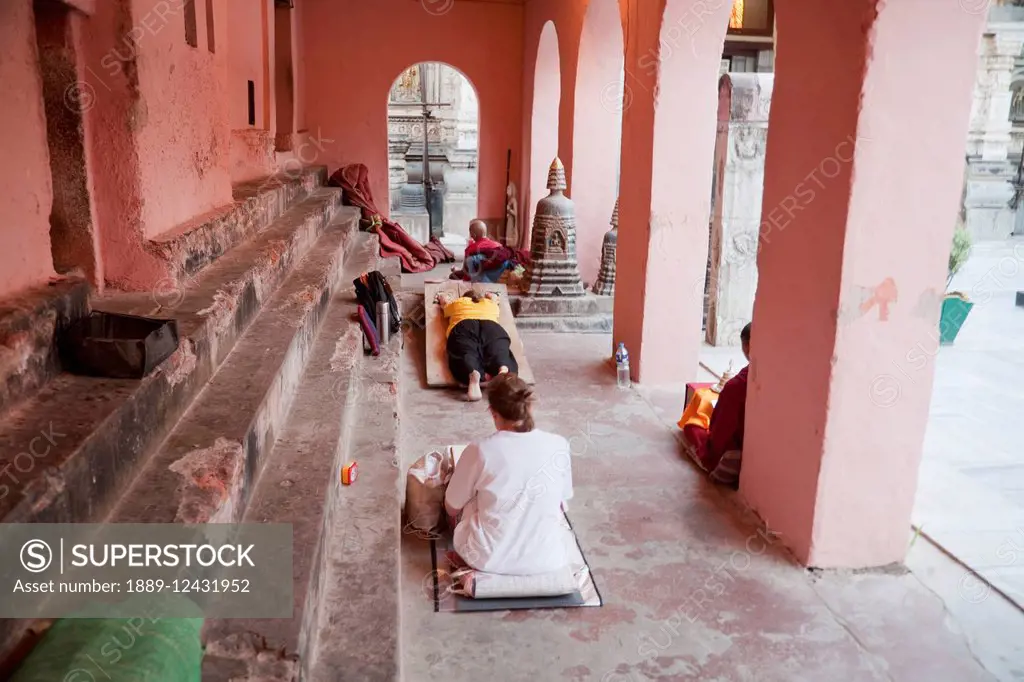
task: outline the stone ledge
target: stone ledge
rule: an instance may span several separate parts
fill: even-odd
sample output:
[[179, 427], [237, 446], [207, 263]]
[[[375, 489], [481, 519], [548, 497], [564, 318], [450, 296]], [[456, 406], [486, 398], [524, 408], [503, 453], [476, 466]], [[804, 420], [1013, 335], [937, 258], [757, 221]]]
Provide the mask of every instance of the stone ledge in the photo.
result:
[[[375, 483], [378, 468], [391, 463], [386, 444], [376, 441], [372, 452], [360, 448], [378, 420], [395, 420], [391, 401], [396, 393], [399, 342], [392, 339], [377, 358], [365, 358], [362, 352], [362, 333], [352, 316], [358, 304], [348, 289], [332, 303], [315, 344], [291, 410], [246, 509], [245, 522], [291, 523], [294, 534], [293, 570], [295, 609], [292, 619], [216, 620], [207, 622], [203, 680], [218, 682], [240, 679], [322, 679], [311, 675], [311, 655], [325, 643], [320, 631], [324, 620], [333, 622], [341, 605], [328, 597], [335, 579], [329, 579], [327, 565], [333, 552], [360, 552], [388, 521], [386, 514], [369, 519], [351, 510], [355, 500], [394, 489], [394, 474], [382, 486]], [[358, 460], [360, 475], [353, 487], [342, 487], [338, 478], [343, 463]], [[372, 268], [376, 254], [368, 252], [362, 266], [346, 264], [345, 282]], [[276, 655], [262, 655], [253, 646], [240, 649], [235, 643], [254, 640]], [[357, 614], [362, 620], [373, 619], [368, 611]], [[397, 618], [396, 611], [380, 617]], [[352, 679], [372, 679], [356, 675]]]
[[[9, 474], [0, 489], [0, 519], [4, 522], [85, 522], [101, 514], [110, 492], [129, 479], [134, 463], [150, 444], [158, 442], [203, 386], [258, 311], [268, 292], [275, 290], [296, 259], [301, 258], [332, 216], [338, 193], [325, 191], [325, 195], [277, 224], [258, 239], [238, 249], [208, 271], [192, 289], [181, 292], [176, 306], [164, 308], [142, 294], [115, 294], [94, 300], [95, 310], [176, 318], [179, 322], [180, 348], [153, 373], [141, 380], [96, 378], [61, 373], [0, 420], [0, 468]], [[355, 211], [345, 210], [345, 221], [355, 230]]]
[[403, 475], [398, 450], [400, 413], [398, 387], [401, 363], [395, 340], [395, 355], [382, 356], [384, 363], [367, 363], [366, 383], [375, 393], [362, 400], [350, 450], [350, 459], [358, 461], [360, 476], [355, 486], [343, 487], [332, 482], [332, 492], [337, 500], [330, 504], [335, 516], [324, 524], [331, 536], [326, 540], [319, 619], [308, 626], [307, 651], [313, 651], [306, 679], [317, 680], [339, 679], [337, 671], [344, 671], [345, 680], [399, 680], [399, 647], [401, 608], [399, 593], [401, 522], [400, 482]]
[[516, 323], [517, 329], [522, 332], [583, 333], [611, 333], [613, 329], [613, 319], [611, 314], [596, 314], [592, 315], [570, 316], [548, 316], [516, 317]]
[[30, 396], [60, 372], [61, 367], [58, 349], [58, 335], [69, 323], [90, 313], [90, 286], [83, 278], [63, 278], [50, 284], [29, 288], [0, 301], [0, 416], [19, 401]]
[[166, 264], [164, 285], [180, 285], [214, 262], [236, 245], [258, 233], [275, 221], [296, 203], [326, 184], [327, 170], [324, 166], [306, 167], [300, 174], [281, 174], [239, 184], [233, 187], [233, 204], [196, 218], [146, 242], [147, 250]]
[[[235, 346], [231, 354], [146, 465], [109, 518], [114, 523], [234, 523], [242, 519], [263, 462], [287, 416], [322, 319], [335, 292], [342, 286], [342, 267], [357, 225], [353, 219], [326, 233], [266, 305]], [[366, 249], [362, 245], [355, 255]]]
[[591, 315], [612, 314], [614, 306], [614, 296], [599, 296], [589, 292], [582, 296], [572, 297], [564, 296], [536, 296], [510, 295], [510, 304], [513, 314], [518, 318], [523, 317], [546, 316], [557, 317]]
[[[358, 209], [338, 207], [339, 190], [321, 190], [320, 195], [297, 207], [255, 239], [233, 250], [201, 275], [192, 288], [177, 293], [172, 305], [160, 306], [147, 294], [116, 294], [97, 300], [97, 309], [134, 314], [155, 314], [178, 319], [182, 347], [155, 372], [142, 380], [115, 380], [60, 374], [0, 422], [0, 461], [0, 469], [18, 476], [13, 484], [9, 476], [0, 486], [0, 519], [4, 522], [95, 522], [104, 518], [117, 493], [133, 479], [143, 454], [161, 441], [205, 385], [267, 298], [323, 231], [337, 211], [333, 224], [353, 235], [358, 229]], [[0, 621], [0, 661], [20, 640], [30, 624], [23, 621]], [[11, 468], [15, 457], [19, 467]]]

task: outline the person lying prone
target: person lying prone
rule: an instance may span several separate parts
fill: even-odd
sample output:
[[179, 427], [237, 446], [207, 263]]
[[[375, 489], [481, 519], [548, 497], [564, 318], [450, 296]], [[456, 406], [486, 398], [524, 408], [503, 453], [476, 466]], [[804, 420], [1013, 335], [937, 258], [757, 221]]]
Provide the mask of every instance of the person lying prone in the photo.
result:
[[518, 372], [518, 364], [511, 350], [511, 338], [498, 321], [500, 316], [497, 293], [489, 292], [482, 296], [473, 290], [460, 298], [449, 292], [440, 293], [436, 301], [442, 308], [444, 316], [448, 321], [446, 345], [446, 352], [449, 368], [454, 378], [461, 384], [467, 386], [467, 400], [476, 401], [482, 398], [481, 382], [485, 376], [495, 377], [501, 374]]

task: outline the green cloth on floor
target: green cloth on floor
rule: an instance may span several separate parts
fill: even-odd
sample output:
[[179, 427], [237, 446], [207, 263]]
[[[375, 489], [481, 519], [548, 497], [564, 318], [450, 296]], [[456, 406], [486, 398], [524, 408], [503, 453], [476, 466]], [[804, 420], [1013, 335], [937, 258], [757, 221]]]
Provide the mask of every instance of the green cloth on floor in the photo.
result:
[[200, 635], [203, 619], [132, 618], [128, 619], [66, 619], [57, 621], [32, 652], [12, 678], [12, 682], [90, 682], [95, 679], [116, 682], [200, 682], [202, 653]]

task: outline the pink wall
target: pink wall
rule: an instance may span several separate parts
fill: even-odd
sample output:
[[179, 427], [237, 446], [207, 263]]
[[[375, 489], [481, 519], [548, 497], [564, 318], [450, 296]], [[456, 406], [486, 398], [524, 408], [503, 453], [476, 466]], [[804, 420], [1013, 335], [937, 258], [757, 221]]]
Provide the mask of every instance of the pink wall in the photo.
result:
[[630, 103], [632, 93], [621, 97], [624, 51], [623, 32], [619, 6], [616, 0], [590, 0], [582, 32], [577, 70], [573, 138], [573, 167], [569, 193], [575, 204], [577, 223], [577, 253], [584, 282], [592, 283], [596, 279], [600, 263], [602, 242], [616, 201], [616, 174], [620, 157], [622, 109]]
[[264, 81], [263, 44], [264, 36], [263, 13], [265, 0], [227, 0], [230, 19], [226, 33], [228, 49], [227, 82], [223, 94], [228, 106], [228, 122], [232, 130], [249, 128], [248, 118], [247, 81], [252, 80], [255, 84], [256, 118], [255, 127], [267, 129], [268, 125], [265, 114], [264, 100], [267, 94], [265, 90], [267, 85]]
[[[205, 5], [197, 2], [198, 48], [191, 47], [185, 42], [183, 20], [180, 12], [164, 13], [168, 3], [160, 0], [133, 0], [133, 25], [143, 32], [137, 41], [140, 58], [137, 62], [140, 97], [138, 118], [134, 123], [140, 160], [140, 187], [144, 199], [142, 214], [145, 236], [151, 238], [231, 201], [231, 183], [228, 171], [229, 147], [224, 95], [225, 49], [210, 54], [207, 44]], [[218, 35], [223, 35], [228, 18], [226, 5], [218, 2], [215, 6]]]
[[[827, 19], [815, 12], [812, 0], [778, 2], [780, 42], [770, 120], [756, 298], [752, 334], [752, 374], [748, 397], [741, 493], [805, 564], [824, 567], [877, 566], [904, 560], [932, 385], [933, 365], [913, 366], [908, 361], [915, 349], [934, 338], [951, 239], [960, 198], [965, 144], [977, 61], [976, 50], [985, 15], [922, 0], [875, 4], [868, 1], [836, 5]], [[861, 308], [890, 277], [898, 292], [887, 316], [877, 307]], [[928, 48], [936, 34], [944, 37], [941, 52]], [[928, 31], [921, 31], [920, 13], [928, 12]], [[892, 150], [899, 150], [899, 164], [892, 164]]]
[[[522, 193], [523, 239], [529, 239], [533, 210], [537, 201], [546, 194], [546, 189], [539, 198], [531, 192], [533, 168], [530, 149], [532, 144], [532, 114], [534, 106], [534, 81], [542, 31], [547, 21], [553, 21], [558, 38], [558, 47], [560, 66], [560, 94], [558, 133], [558, 153], [565, 166], [571, 197], [573, 190], [574, 158], [575, 101], [578, 96], [583, 96], [585, 105], [599, 106], [603, 84], [597, 91], [581, 95], [577, 88], [578, 62], [584, 22], [590, 3], [598, 0], [547, 0], [543, 2], [526, 2], [525, 7], [525, 30], [523, 42], [523, 145], [525, 160], [520, 172], [519, 186]], [[630, 3], [638, 0], [617, 0], [623, 19]], [[544, 186], [549, 160], [543, 167], [544, 179], [538, 182]]]
[[299, 2], [292, 11], [292, 45], [297, 47], [293, 51], [293, 86], [295, 131], [300, 132], [306, 130], [306, 107], [305, 103], [306, 89], [305, 83], [306, 63], [306, 53], [303, 18], [305, 3]]
[[[557, 33], [553, 22], [549, 21], [543, 27], [539, 43], [533, 80], [533, 104], [530, 119], [530, 182], [526, 199], [529, 209], [526, 213], [531, 220], [536, 203], [548, 194], [546, 187], [548, 171], [553, 160], [559, 153], [559, 107], [561, 96], [560, 84], [561, 76]], [[521, 230], [521, 238], [527, 238], [530, 230]], [[522, 241], [524, 247], [529, 248], [529, 241]]]
[[[230, 132], [230, 179], [233, 184], [267, 176], [276, 172], [275, 145], [277, 109], [274, 98], [276, 88], [274, 22], [276, 12], [272, 0], [227, 0], [230, 19], [227, 29], [227, 62], [224, 95]], [[249, 125], [248, 84], [250, 80], [254, 82], [254, 102], [255, 124]]]
[[52, 198], [51, 180], [41, 82], [39, 72], [32, 0], [8, 0], [0, 4], [0, 80], [3, 84], [3, 105], [0, 109], [0, 143], [6, 162], [0, 166], [0, 186], [6, 188], [0, 194], [0, 213], [3, 223], [0, 227], [0, 296], [42, 281], [53, 273], [49, 234], [49, 215]]
[[476, 89], [480, 105], [479, 214], [483, 217], [504, 217], [506, 149], [512, 149], [513, 174], [521, 165], [521, 120], [523, 7], [501, 3], [473, 3], [435, 4], [443, 13], [431, 14], [434, 4], [399, 0], [354, 1], [305, 0], [301, 22], [305, 48], [304, 83], [305, 123], [314, 142], [306, 156], [328, 165], [332, 171], [344, 164], [360, 162], [368, 165], [373, 196], [381, 210], [388, 209], [388, 189], [386, 102], [391, 84], [407, 66], [424, 61], [443, 61], [464, 73]]

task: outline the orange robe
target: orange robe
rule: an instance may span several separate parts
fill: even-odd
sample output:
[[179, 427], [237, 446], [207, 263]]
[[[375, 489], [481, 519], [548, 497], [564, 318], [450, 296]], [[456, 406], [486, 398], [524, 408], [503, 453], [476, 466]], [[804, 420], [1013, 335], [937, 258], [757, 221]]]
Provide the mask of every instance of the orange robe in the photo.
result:
[[715, 405], [702, 389], [697, 392], [679, 423], [687, 440], [694, 447], [694, 454], [700, 465], [712, 474], [727, 451], [742, 451], [748, 367], [744, 368], [724, 385]]

